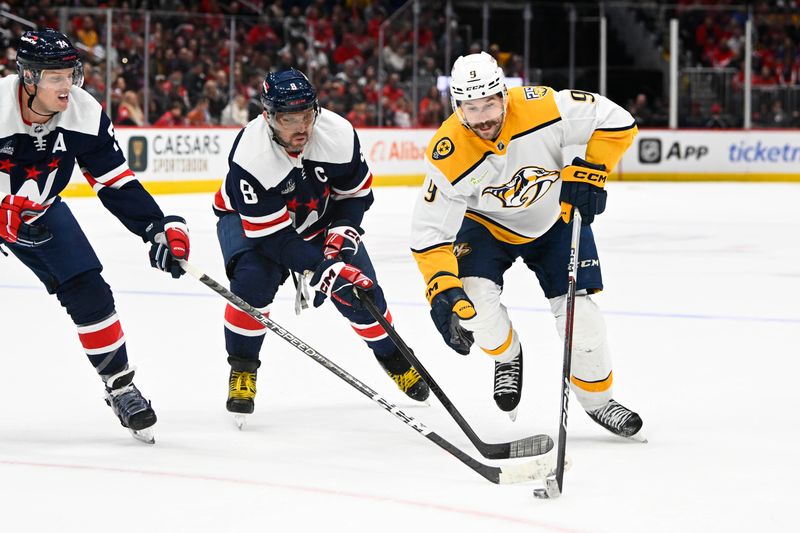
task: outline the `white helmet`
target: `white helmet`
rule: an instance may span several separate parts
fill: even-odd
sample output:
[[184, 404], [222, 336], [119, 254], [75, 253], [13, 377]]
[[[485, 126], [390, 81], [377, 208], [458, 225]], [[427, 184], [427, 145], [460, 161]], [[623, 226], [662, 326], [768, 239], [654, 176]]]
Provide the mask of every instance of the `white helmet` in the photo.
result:
[[454, 113], [458, 114], [462, 122], [467, 125], [462, 115], [458, 109], [458, 102], [477, 99], [487, 97], [495, 94], [502, 93], [504, 106], [505, 107], [507, 91], [503, 71], [497, 64], [496, 60], [490, 55], [485, 52], [461, 56], [456, 60], [452, 68], [450, 84], [451, 103]]

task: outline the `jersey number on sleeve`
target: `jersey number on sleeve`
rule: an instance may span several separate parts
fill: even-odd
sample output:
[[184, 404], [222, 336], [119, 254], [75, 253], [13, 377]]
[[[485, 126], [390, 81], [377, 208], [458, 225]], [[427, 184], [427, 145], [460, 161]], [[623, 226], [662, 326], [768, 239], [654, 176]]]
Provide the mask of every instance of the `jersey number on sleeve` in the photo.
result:
[[428, 186], [425, 196], [424, 195], [424, 200], [428, 202], [433, 202], [435, 198], [437, 191], [436, 185], [431, 181]]
[[240, 180], [240, 188], [245, 204], [257, 204], [258, 200], [257, 196], [254, 190], [250, 184], [244, 180]]
[[586, 102], [593, 103], [595, 102], [595, 98], [593, 94], [583, 91], [575, 90], [571, 90], [570, 94], [573, 100], [580, 102]]

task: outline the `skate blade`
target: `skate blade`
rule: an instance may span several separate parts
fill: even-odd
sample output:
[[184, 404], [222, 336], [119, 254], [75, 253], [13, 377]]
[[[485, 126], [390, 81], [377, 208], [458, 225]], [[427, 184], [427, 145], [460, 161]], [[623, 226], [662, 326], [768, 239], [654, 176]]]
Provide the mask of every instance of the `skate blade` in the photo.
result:
[[234, 422], [238, 429], [243, 431], [245, 427], [247, 423], [247, 419], [246, 415], [242, 414], [235, 414], [233, 418], [234, 418]]
[[644, 444], [648, 444], [648, 440], [640, 431], [633, 435], [626, 437], [625, 438], [632, 441], [637, 442]]
[[154, 444], [155, 442], [154, 433], [152, 428], [147, 428], [140, 430], [135, 430], [128, 428], [131, 434], [135, 439], [148, 444]]
[[512, 422], [515, 422], [517, 417], [518, 407], [515, 407], [512, 411], [508, 411], [507, 413], [509, 417]]

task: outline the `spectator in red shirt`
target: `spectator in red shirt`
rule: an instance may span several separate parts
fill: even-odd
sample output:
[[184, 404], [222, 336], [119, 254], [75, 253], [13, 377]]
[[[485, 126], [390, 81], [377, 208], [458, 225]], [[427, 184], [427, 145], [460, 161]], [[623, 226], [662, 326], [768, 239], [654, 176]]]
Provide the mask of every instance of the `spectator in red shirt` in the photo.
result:
[[247, 44], [259, 50], [273, 50], [279, 47], [280, 40], [271, 25], [268, 17], [262, 17], [261, 21], [248, 32], [246, 39]]
[[180, 101], [173, 101], [172, 105], [154, 124], [154, 126], [161, 127], [173, 127], [184, 126], [186, 122], [183, 116], [183, 107]]
[[352, 110], [345, 116], [355, 129], [362, 128], [368, 125], [367, 104], [364, 102], [359, 102], [354, 105]]
[[343, 64], [349, 59], [354, 59], [359, 64], [363, 63], [363, 55], [360, 49], [354, 44], [354, 36], [350, 33], [345, 33], [343, 36], [341, 45], [337, 46], [333, 53], [333, 59], [335, 64]]
[[395, 104], [398, 100], [404, 96], [404, 91], [399, 87], [400, 81], [400, 77], [398, 73], [394, 73], [390, 75], [387, 84], [383, 88], [382, 95], [386, 97], [391, 104]]

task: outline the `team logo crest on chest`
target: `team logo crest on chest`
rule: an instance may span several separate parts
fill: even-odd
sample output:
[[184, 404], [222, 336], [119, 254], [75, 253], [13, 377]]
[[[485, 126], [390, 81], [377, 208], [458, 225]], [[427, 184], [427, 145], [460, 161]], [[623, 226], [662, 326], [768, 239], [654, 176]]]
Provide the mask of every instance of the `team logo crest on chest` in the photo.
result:
[[559, 172], [555, 170], [549, 170], [536, 166], [527, 166], [517, 171], [509, 181], [497, 187], [487, 187], [483, 190], [482, 195], [491, 195], [498, 199], [504, 208], [510, 208], [527, 207], [541, 198], [548, 192], [559, 176]]

